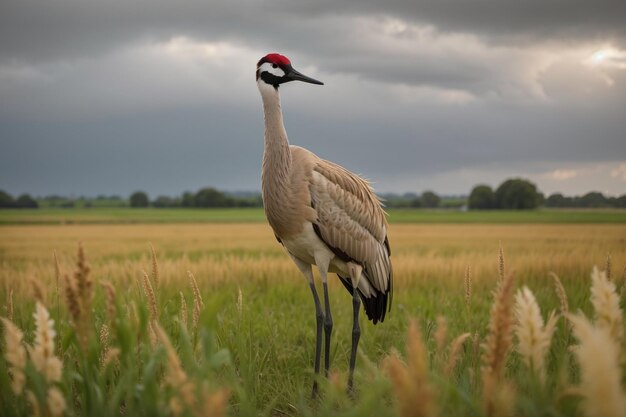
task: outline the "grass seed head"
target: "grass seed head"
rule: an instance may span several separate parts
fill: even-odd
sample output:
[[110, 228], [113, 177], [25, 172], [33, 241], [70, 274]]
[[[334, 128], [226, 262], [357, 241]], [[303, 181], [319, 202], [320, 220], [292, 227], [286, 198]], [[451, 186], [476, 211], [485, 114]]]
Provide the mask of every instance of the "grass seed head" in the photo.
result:
[[54, 340], [56, 336], [56, 332], [54, 328], [54, 320], [51, 319], [48, 311], [41, 303], [36, 302], [36, 311], [34, 315], [36, 329], [34, 344], [30, 351], [30, 357], [36, 370], [42, 374], [48, 382], [57, 382], [61, 380], [62, 372], [62, 363], [60, 359], [54, 355]]
[[143, 279], [142, 281], [144, 292], [148, 300], [148, 305], [150, 313], [150, 317], [152, 321], [156, 321], [158, 318], [158, 312], [157, 308], [156, 297], [148, 275], [145, 271], [142, 271], [142, 275]]
[[495, 292], [489, 322], [488, 332], [484, 346], [482, 373], [483, 389], [483, 396], [485, 411], [488, 416], [505, 415], [507, 411], [503, 408], [505, 403], [498, 400], [508, 396], [502, 376], [507, 357], [512, 341], [512, 325], [513, 321], [512, 314], [514, 283], [514, 275], [510, 273], [501, 279]]
[[594, 307], [595, 313], [595, 321], [598, 326], [607, 328], [615, 343], [620, 347], [623, 337], [623, 315], [619, 303], [619, 297], [615, 290], [615, 286], [612, 282], [608, 280], [606, 273], [599, 271], [597, 267], [594, 267], [591, 274], [592, 283], [591, 288], [591, 301]]
[[46, 304], [47, 292], [44, 286], [40, 280], [35, 277], [30, 277], [29, 282], [31, 286], [32, 294], [35, 300], [36, 300], [43, 304]]
[[187, 306], [185, 298], [181, 290], [179, 293], [180, 294], [181, 312], [181, 320], [186, 329], [188, 323], [188, 317]]
[[619, 359], [619, 347], [615, 344], [609, 328], [602, 326], [595, 326], [582, 314], [569, 314], [568, 319], [573, 323], [573, 333], [580, 343], [573, 351], [580, 365], [580, 385], [577, 391], [584, 397], [581, 406], [584, 415], [589, 417], [596, 416], [611, 417], [624, 416], [626, 408], [626, 399], [621, 386], [622, 377]]
[[110, 322], [112, 323], [115, 321], [116, 313], [116, 293], [115, 289], [112, 284], [108, 281], [102, 281], [101, 284], [104, 289], [105, 295], [107, 314]]
[[13, 289], [10, 289], [8, 295], [7, 294], [7, 299], [5, 307], [6, 312], [8, 320], [13, 320], [14, 307], [13, 300]]
[[47, 397], [47, 406], [50, 416], [55, 417], [62, 416], [65, 412], [66, 408], [66, 404], [65, 399], [61, 391], [56, 387], [52, 387], [48, 390]]
[[566, 316], [569, 312], [569, 304], [567, 294], [564, 287], [561, 282], [557, 274], [553, 272], [548, 273], [553, 279], [555, 291], [559, 300], [559, 307], [561, 315]]
[[505, 265], [503, 248], [502, 247], [500, 243], [498, 254], [498, 265], [499, 279], [500, 281], [504, 279], [505, 277]]
[[461, 335], [454, 339], [450, 346], [448, 358], [446, 365], [444, 369], [444, 374], [449, 377], [453, 372], [456, 367], [461, 349], [466, 340], [471, 337], [471, 333], [468, 332]]
[[41, 415], [40, 410], [39, 404], [37, 398], [33, 392], [29, 390], [27, 390], [25, 394], [26, 398], [31, 410], [31, 415], [34, 417], [38, 417]]
[[23, 332], [8, 319], [1, 318], [4, 326], [5, 342], [5, 359], [9, 365], [8, 370], [11, 376], [11, 389], [15, 395], [21, 395], [26, 379], [24, 372], [27, 359], [26, 350], [23, 343]]
[[77, 253], [76, 269], [74, 275], [78, 293], [84, 307], [90, 306], [93, 295], [93, 283], [89, 276], [90, 268], [87, 263], [84, 249], [82, 243], [79, 243]]
[[518, 342], [517, 348], [523, 361], [535, 374], [539, 376], [541, 382], [544, 383], [546, 374], [544, 365], [546, 355], [549, 349], [556, 324], [556, 317], [553, 311], [545, 325], [539, 307], [533, 294], [526, 286], [521, 289], [515, 294], [515, 313], [516, 319], [515, 332]]
[[469, 306], [471, 298], [472, 289], [471, 274], [471, 270], [470, 265], [467, 265], [464, 276], [465, 299], [466, 305], [468, 305]]
[[415, 321], [410, 321], [407, 338], [407, 364], [403, 363], [395, 350], [384, 361], [383, 366], [392, 381], [394, 395], [400, 416], [406, 417], [437, 416], [437, 409], [432, 389], [428, 381], [427, 374], [428, 367], [427, 362], [427, 352], [422, 340], [418, 326]]
[[159, 271], [156, 254], [154, 247], [151, 243], [150, 245], [151, 250], [152, 266], [152, 277], [155, 285], [154, 286], [157, 291], [158, 291], [160, 284], [160, 280]]
[[484, 347], [483, 362], [483, 370], [486, 372], [501, 375], [512, 340], [512, 328], [513, 320], [512, 313], [514, 284], [515, 280], [513, 274], [507, 274], [504, 279], [500, 281], [494, 295], [494, 301], [492, 305], [489, 322], [488, 331]]

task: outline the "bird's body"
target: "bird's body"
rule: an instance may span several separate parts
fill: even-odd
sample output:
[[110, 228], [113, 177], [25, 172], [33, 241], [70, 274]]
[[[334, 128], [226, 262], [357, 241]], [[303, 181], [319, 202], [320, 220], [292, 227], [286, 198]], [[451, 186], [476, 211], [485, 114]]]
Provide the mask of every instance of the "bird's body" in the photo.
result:
[[[353, 332], [353, 347], [349, 385], [352, 386], [352, 374], [360, 331], [358, 324], [358, 309], [362, 298], [369, 319], [376, 323], [383, 320], [391, 300], [392, 276], [386, 217], [379, 201], [366, 181], [338, 165], [320, 158], [306, 149], [289, 144], [284, 126], [278, 91], [278, 84], [294, 79], [321, 84], [293, 70], [288, 59], [278, 54], [271, 54], [260, 60], [257, 69], [257, 82], [263, 101], [265, 120], [265, 143], [262, 174], [262, 190], [265, 213], [278, 241], [285, 247], [298, 267], [308, 280], [316, 303], [317, 325], [316, 374], [319, 370], [322, 323], [326, 331], [326, 356], [325, 369], [328, 373], [330, 336], [332, 325], [327, 286], [327, 272], [337, 273], [345, 287], [353, 296], [354, 315]], [[325, 312], [322, 311], [313, 280], [311, 265], [317, 266], [324, 285]]]

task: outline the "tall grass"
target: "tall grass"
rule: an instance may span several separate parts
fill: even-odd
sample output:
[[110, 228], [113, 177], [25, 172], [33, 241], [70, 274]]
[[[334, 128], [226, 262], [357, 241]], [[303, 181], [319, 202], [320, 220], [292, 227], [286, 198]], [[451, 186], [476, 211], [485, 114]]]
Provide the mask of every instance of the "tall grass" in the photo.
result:
[[[611, 274], [617, 285], [593, 264], [603, 264], [609, 251], [613, 268], [626, 260], [626, 251], [620, 243], [623, 230], [547, 226], [527, 233], [521, 228], [462, 227], [455, 232], [447, 227], [392, 228], [397, 282], [392, 313], [382, 325], [363, 324], [354, 398], [345, 392], [350, 339], [351, 305], [344, 289], [332, 280], [330, 295], [335, 322], [329, 379], [319, 378], [321, 399], [310, 399], [315, 321], [313, 303], [301, 277], [263, 229], [246, 229], [232, 224], [229, 240], [226, 226], [213, 229], [161, 226], [160, 233], [168, 232], [169, 242], [145, 227], [101, 228], [99, 236], [109, 236], [116, 246], [85, 240], [97, 229], [64, 230], [32, 228], [30, 237], [0, 239], [0, 299], [2, 322], [0, 357], [0, 416], [39, 415], [273, 416], [520, 415], [593, 415], [601, 404], [593, 402], [595, 387], [602, 386], [607, 409], [618, 416], [624, 402], [621, 368], [624, 358], [623, 324], [619, 284], [622, 275]], [[35, 302], [30, 278], [39, 281], [45, 295]], [[594, 369], [596, 355], [603, 355], [602, 369], [613, 369], [612, 374]], [[41, 244], [35, 230], [50, 234], [48, 245]], [[553, 241], [559, 235], [563, 240], [562, 247]], [[557, 309], [562, 315], [541, 314]], [[82, 239], [85, 250], [74, 247]], [[33, 246], [20, 253], [28, 241]], [[499, 257], [499, 239], [504, 249]]]

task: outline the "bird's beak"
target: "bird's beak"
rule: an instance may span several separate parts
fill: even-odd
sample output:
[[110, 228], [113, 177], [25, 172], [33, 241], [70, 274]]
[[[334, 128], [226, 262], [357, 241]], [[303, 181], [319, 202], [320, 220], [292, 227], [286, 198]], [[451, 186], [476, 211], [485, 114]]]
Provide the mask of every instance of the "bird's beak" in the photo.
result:
[[317, 80], [307, 76], [292, 68], [291, 68], [289, 72], [287, 73], [285, 77], [290, 81], [301, 81], [313, 84], [320, 85], [324, 85], [323, 82]]

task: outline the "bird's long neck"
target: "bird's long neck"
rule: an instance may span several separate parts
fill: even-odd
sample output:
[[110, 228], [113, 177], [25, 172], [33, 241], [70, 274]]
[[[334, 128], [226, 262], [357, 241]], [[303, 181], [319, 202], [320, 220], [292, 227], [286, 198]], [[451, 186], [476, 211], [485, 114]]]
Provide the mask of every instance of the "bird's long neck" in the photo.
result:
[[282, 201], [288, 192], [288, 187], [292, 162], [288, 139], [284, 125], [278, 90], [271, 86], [264, 84], [259, 86], [263, 102], [265, 126], [264, 152], [262, 170], [262, 189], [265, 208], [267, 214], [269, 210], [273, 210], [272, 203], [278, 201]]

